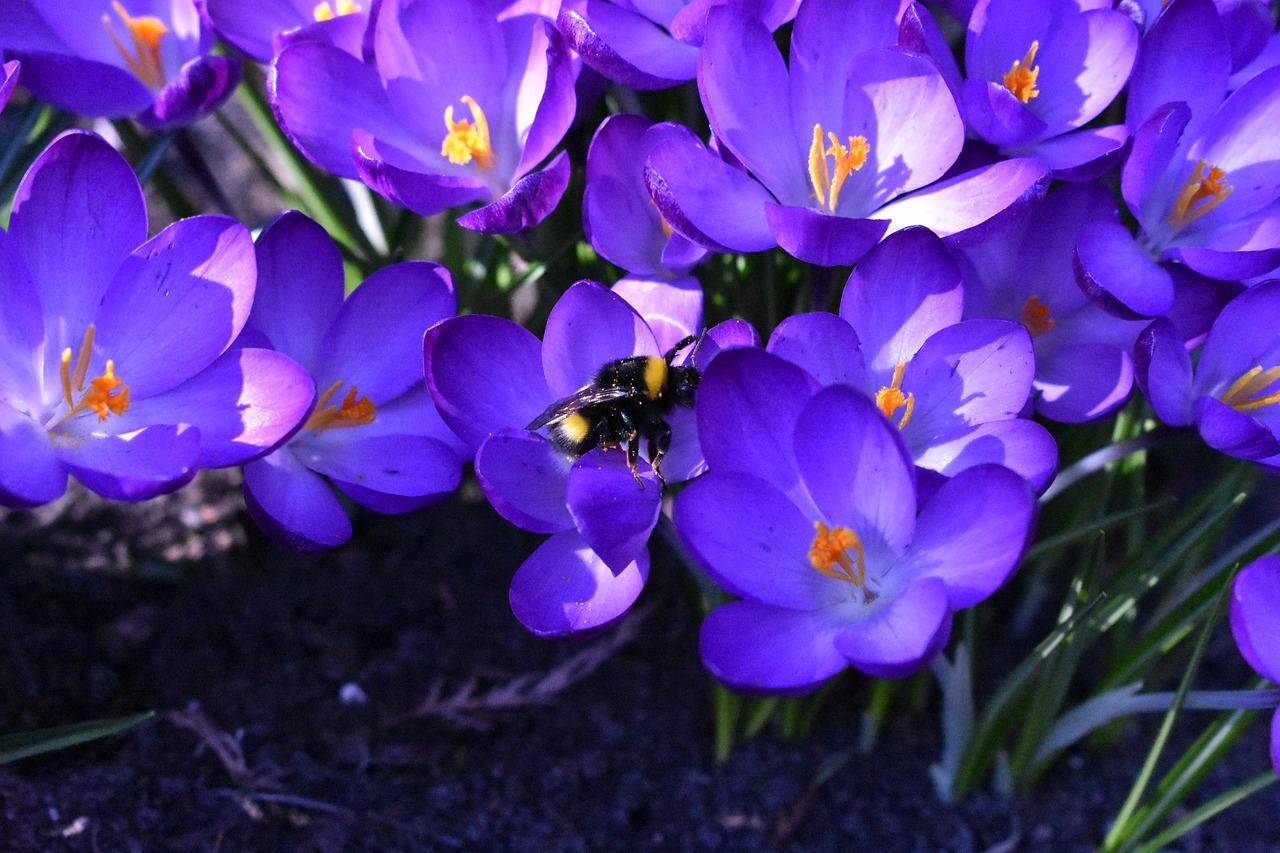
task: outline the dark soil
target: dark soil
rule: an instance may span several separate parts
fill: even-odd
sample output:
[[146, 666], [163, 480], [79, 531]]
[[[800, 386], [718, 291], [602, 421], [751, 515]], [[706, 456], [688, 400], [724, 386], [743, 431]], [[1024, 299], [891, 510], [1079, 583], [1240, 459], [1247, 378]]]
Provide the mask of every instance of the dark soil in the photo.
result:
[[[290, 851], [766, 849], [889, 851], [1090, 850], [1120, 805], [1149, 743], [1151, 726], [1136, 729], [1113, 754], [1072, 753], [1021, 803], [979, 795], [960, 805], [942, 805], [932, 791], [927, 768], [940, 752], [936, 709], [896, 718], [870, 753], [853, 759], [817, 789], [810, 786], [822, 761], [855, 746], [867, 685], [850, 676], [830, 695], [808, 739], [788, 743], [770, 733], [740, 746], [723, 766], [713, 760], [710, 685], [696, 657], [697, 606], [678, 568], [660, 544], [638, 616], [596, 639], [576, 643], [539, 641], [522, 630], [505, 605], [509, 577], [539, 539], [507, 526], [472, 493], [402, 518], [360, 517], [352, 544], [329, 555], [295, 555], [281, 551], [249, 528], [232, 478], [207, 474], [177, 495], [135, 506], [111, 505], [76, 491], [54, 507], [0, 516], [0, 733], [155, 710], [156, 718], [124, 735], [0, 767], [0, 851]], [[1280, 851], [1280, 786], [1272, 786], [1177, 843], [1180, 851]], [[1259, 724], [1205, 786], [1206, 798], [1266, 768], [1266, 730]]]

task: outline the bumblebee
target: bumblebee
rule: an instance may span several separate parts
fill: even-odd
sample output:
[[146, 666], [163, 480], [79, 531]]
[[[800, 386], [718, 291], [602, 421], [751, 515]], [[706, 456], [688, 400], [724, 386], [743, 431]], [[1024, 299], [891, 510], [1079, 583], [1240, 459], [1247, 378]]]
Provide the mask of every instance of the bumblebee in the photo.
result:
[[[533, 431], [547, 425], [549, 439], [565, 454], [575, 458], [597, 447], [626, 447], [628, 469], [642, 488], [646, 487], [638, 471], [640, 439], [646, 439], [649, 460], [655, 476], [665, 485], [659, 464], [671, 444], [672, 432], [665, 418], [676, 406], [692, 407], [700, 375], [693, 363], [700, 341], [699, 336], [689, 336], [680, 341], [663, 356], [635, 356], [614, 360], [603, 365], [589, 383], [571, 395], [552, 404], [525, 428]], [[677, 355], [691, 344], [695, 344], [685, 365], [672, 364]]]

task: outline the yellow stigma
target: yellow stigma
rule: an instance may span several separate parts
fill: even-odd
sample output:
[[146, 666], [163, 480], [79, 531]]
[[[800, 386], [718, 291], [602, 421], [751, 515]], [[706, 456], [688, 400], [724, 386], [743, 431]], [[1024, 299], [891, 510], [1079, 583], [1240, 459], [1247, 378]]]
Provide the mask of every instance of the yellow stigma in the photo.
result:
[[1015, 60], [1010, 69], [1003, 77], [1003, 85], [1024, 103], [1039, 95], [1040, 91], [1036, 87], [1039, 69], [1033, 66], [1039, 45], [1038, 41], [1033, 41], [1027, 52], [1021, 60]]
[[1233, 187], [1222, 182], [1226, 172], [1216, 166], [1208, 166], [1207, 161], [1202, 159], [1193, 168], [1177, 194], [1168, 220], [1175, 230], [1179, 229], [1189, 224], [1213, 209], [1231, 194]]
[[366, 397], [359, 397], [357, 389], [353, 384], [340, 405], [332, 405], [328, 402], [345, 383], [340, 380], [334, 383], [321, 395], [304, 427], [316, 433], [329, 429], [354, 427], [372, 423], [376, 416], [376, 405]]
[[336, 17], [352, 14], [361, 11], [362, 7], [351, 0], [336, 0], [336, 10], [325, 0], [314, 7], [313, 12], [313, 18], [316, 22], [331, 20]]
[[116, 47], [133, 73], [152, 90], [160, 90], [165, 84], [165, 77], [159, 51], [161, 38], [169, 29], [159, 18], [152, 16], [130, 17], [120, 2], [113, 2], [112, 7], [123, 23], [131, 38], [133, 50], [128, 49], [115, 32], [109, 15], [102, 15], [103, 23]]
[[441, 148], [441, 154], [456, 165], [465, 165], [474, 159], [481, 170], [487, 170], [493, 167], [495, 158], [491, 145], [487, 119], [483, 111], [472, 97], [464, 95], [460, 100], [470, 108], [472, 120], [462, 119], [454, 122], [452, 105], [446, 108], [444, 118], [448, 131]]
[[890, 386], [883, 386], [875, 393], [875, 403], [888, 418], [892, 421], [894, 413], [900, 408], [905, 407], [905, 411], [897, 426], [900, 430], [904, 428], [911, 418], [914, 408], [914, 395], [910, 393], [904, 394], [901, 389], [902, 380], [905, 367], [905, 363], [900, 363], [895, 367]]
[[[130, 400], [128, 387], [115, 374], [113, 360], [107, 360], [103, 373], [89, 380], [87, 389], [85, 383], [92, 354], [95, 327], [91, 324], [87, 330], [76, 358], [75, 369], [70, 368], [74, 352], [68, 346], [61, 355], [60, 376], [64, 402], [70, 408], [53, 426], [58, 425], [71, 416], [87, 409], [97, 414], [99, 422], [104, 421], [112, 414], [120, 415], [128, 410]], [[76, 393], [80, 393], [80, 400], [75, 399]]]
[[[808, 160], [808, 168], [812, 186], [820, 207], [834, 214], [842, 186], [851, 172], [860, 170], [865, 164], [871, 147], [864, 136], [848, 137], [848, 146], [840, 144], [834, 134], [825, 134], [830, 142], [829, 146], [824, 145], [824, 133], [821, 124], [815, 124]], [[827, 165], [829, 156], [833, 158], [833, 169]]]
[[1030, 333], [1034, 337], [1038, 337], [1053, 329], [1056, 324], [1056, 320], [1050, 316], [1050, 310], [1048, 306], [1040, 301], [1038, 295], [1032, 295], [1025, 302], [1018, 320]]
[[1280, 367], [1275, 367], [1265, 370], [1260, 366], [1256, 366], [1237, 379], [1219, 399], [1225, 404], [1240, 412], [1249, 412], [1280, 401], [1280, 390], [1264, 395], [1259, 394], [1280, 378]]

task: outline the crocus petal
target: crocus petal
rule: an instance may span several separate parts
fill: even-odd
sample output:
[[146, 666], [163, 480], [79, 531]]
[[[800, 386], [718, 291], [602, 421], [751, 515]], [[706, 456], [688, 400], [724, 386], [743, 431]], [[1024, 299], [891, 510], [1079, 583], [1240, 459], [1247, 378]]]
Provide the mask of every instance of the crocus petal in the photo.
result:
[[1185, 426], [1192, 421], [1192, 367], [1190, 357], [1175, 327], [1167, 318], [1159, 318], [1151, 323], [1138, 337], [1134, 353], [1135, 378], [1162, 421], [1171, 426]]
[[59, 53], [18, 50], [8, 50], [5, 54], [23, 63], [22, 84], [37, 98], [72, 113], [115, 118], [130, 116], [144, 109], [152, 102], [153, 95], [131, 71], [107, 63]]
[[1035, 371], [1035, 362], [1030, 334], [1021, 324], [999, 319], [979, 319], [966, 321], [940, 330], [928, 338], [917, 351], [904, 372], [903, 387], [910, 390], [916, 397], [911, 423], [927, 433], [941, 435], [948, 420], [955, 416], [969, 424], [1015, 417], [1025, 406]]
[[127, 501], [141, 501], [174, 491], [189, 482], [196, 472], [201, 451], [199, 431], [191, 426], [151, 426], [131, 433], [98, 437], [86, 437], [58, 451], [59, 458], [69, 471], [87, 487], [108, 499]]
[[826, 214], [804, 207], [779, 205], [768, 202], [764, 205], [766, 218], [779, 246], [797, 259], [820, 266], [844, 266], [856, 264], [880, 239], [891, 223], [882, 219], [858, 219]]
[[655, 146], [645, 167], [645, 180], [654, 203], [671, 227], [699, 245], [717, 251], [761, 251], [778, 245], [766, 218], [765, 204], [774, 200], [769, 191], [743, 172], [730, 165], [698, 144], [672, 139]]
[[301, 465], [286, 448], [252, 462], [244, 466], [244, 487], [246, 508], [256, 524], [272, 538], [297, 551], [315, 551], [336, 547], [346, 542], [352, 534], [351, 522], [331, 487], [318, 475]]
[[1248, 289], [1226, 305], [1214, 322], [1213, 332], [1206, 341], [1197, 368], [1198, 380], [1196, 386], [1202, 393], [1219, 384], [1233, 382], [1243, 373], [1265, 361], [1264, 368], [1272, 366], [1269, 360], [1277, 348], [1276, 331], [1280, 322], [1280, 282], [1268, 282]]
[[1280, 194], [1280, 167], [1275, 162], [1274, 129], [1280, 122], [1280, 66], [1269, 70], [1248, 81], [1221, 104], [1190, 153], [1193, 159], [1202, 158], [1225, 171], [1232, 186], [1232, 193], [1215, 214], [1220, 217], [1238, 220], [1275, 201]]
[[[404, 157], [379, 140], [362, 128], [352, 132], [348, 159], [353, 160], [360, 180], [385, 197], [402, 207], [424, 216], [430, 216], [456, 206], [492, 199], [494, 193], [476, 178], [465, 176], [433, 174], [396, 164]], [[331, 170], [340, 175], [346, 172]]]
[[868, 380], [857, 334], [844, 318], [823, 312], [814, 312], [786, 317], [775, 329], [769, 340], [767, 350], [802, 368], [822, 385], [843, 384], [863, 388]]
[[848, 600], [846, 584], [824, 576], [811, 567], [806, 557], [814, 537], [814, 519], [806, 517], [796, 505], [778, 489], [753, 474], [715, 471], [690, 483], [675, 499], [673, 517], [682, 542], [715, 582], [734, 595], [789, 609], [811, 610]]
[[[538, 20], [533, 29], [532, 46], [527, 53], [535, 54], [541, 49], [545, 54], [545, 79], [532, 69], [537, 61], [522, 53], [517, 55], [508, 70], [512, 77], [519, 80], [521, 89], [516, 99], [516, 105], [522, 112], [525, 104], [537, 98], [537, 107], [527, 129], [518, 124], [524, 145], [513, 176], [520, 178], [545, 159], [562, 139], [577, 115], [577, 98], [575, 86], [578, 61], [560, 34], [549, 20]], [[539, 221], [555, 206], [554, 200], [548, 204], [549, 189], [543, 188], [541, 204], [546, 208]], [[563, 166], [564, 180], [567, 185], [569, 167], [567, 160]], [[547, 170], [560, 168], [554, 160]], [[523, 116], [517, 116], [517, 122], [523, 122]], [[564, 192], [562, 186], [555, 199]]]
[[457, 223], [466, 228], [488, 234], [511, 234], [537, 225], [553, 211], [567, 187], [571, 170], [567, 152], [560, 152], [545, 169], [524, 176], [501, 198], [485, 206], [459, 217]]
[[[1222, 98], [1230, 71], [1231, 59], [1227, 38], [1212, 0], [1181, 0], [1166, 6], [1143, 40], [1142, 54], [1129, 79], [1126, 124], [1134, 129], [1162, 105], [1177, 101], [1187, 102], [1197, 127], [1207, 119]], [[1186, 50], [1187, 44], [1196, 44], [1196, 50]]]
[[649, 552], [642, 550], [635, 561], [616, 573], [603, 563], [574, 530], [552, 535], [518, 569], [511, 583], [509, 598], [513, 614], [529, 630], [538, 636], [557, 637], [602, 627], [623, 615], [636, 599], [643, 587], [649, 571]]
[[923, 225], [942, 237], [951, 237], [962, 245], [979, 242], [1007, 228], [1022, 217], [1045, 196], [1050, 182], [1049, 169], [1036, 158], [1015, 158], [980, 167], [946, 180], [940, 181], [895, 200], [881, 208], [875, 215], [892, 219], [890, 233], [915, 225]]
[[311, 409], [315, 390], [309, 373], [287, 356], [267, 349], [239, 348], [226, 353], [189, 380], [162, 394], [133, 400], [127, 412], [111, 420], [113, 429], [122, 433], [153, 424], [190, 424], [199, 428], [201, 440], [200, 466], [213, 468], [240, 465], [271, 450], [292, 435]]
[[162, 130], [185, 126], [214, 111], [230, 97], [241, 77], [241, 64], [236, 57], [217, 55], [198, 56], [185, 63], [174, 78], [169, 81], [157, 96], [153, 104], [137, 117], [139, 124], [154, 130]]
[[606, 566], [619, 573], [643, 550], [656, 523], [661, 507], [661, 486], [651, 470], [641, 472], [643, 484], [638, 484], [628, 468], [625, 453], [619, 450], [594, 449], [576, 461], [570, 470], [565, 498], [568, 509], [582, 538]]
[[1107, 415], [1127, 399], [1131, 391], [1134, 377], [1133, 363], [1129, 353], [1115, 346], [1103, 343], [1081, 343], [1064, 347], [1051, 358], [1037, 361], [1035, 387], [1038, 392], [1035, 411], [1051, 420], [1070, 423], [1087, 422]]
[[949, 607], [954, 610], [970, 607], [986, 598], [1005, 582], [1017, 565], [1031, 536], [1036, 515], [1036, 500], [1021, 478], [1006, 468], [995, 465], [982, 465], [967, 469], [946, 482], [921, 510], [914, 538], [905, 559], [908, 570], [918, 577], [935, 577], [945, 581]]
[[542, 367], [541, 343], [531, 332], [508, 320], [482, 315], [445, 319], [424, 336], [424, 363], [426, 382], [442, 419], [473, 451], [490, 434], [507, 427], [522, 429], [536, 418], [554, 398], [547, 386]]
[[964, 294], [960, 271], [940, 239], [926, 229], [917, 228], [900, 232], [886, 239], [867, 255], [850, 276], [841, 300], [840, 315], [853, 327], [862, 343], [867, 365], [872, 371], [892, 371], [897, 364], [910, 361], [925, 340], [936, 331], [959, 321], [963, 313]]
[[454, 314], [456, 305], [451, 277], [445, 268], [431, 262], [418, 261], [394, 264], [376, 271], [347, 298], [334, 322], [322, 340], [313, 371], [322, 394], [333, 381], [343, 381], [378, 405], [396, 398], [421, 381], [423, 376], [417, 356], [426, 330], [441, 320]]
[[632, 89], [642, 90], [663, 89], [693, 78], [696, 72], [698, 48], [676, 41], [644, 17], [611, 3], [588, 0], [583, 14], [561, 8], [557, 24], [562, 34], [587, 65], [614, 81]]
[[1043, 162], [1051, 170], [1053, 179], [1072, 182], [1090, 181], [1108, 172], [1117, 165], [1127, 149], [1130, 131], [1123, 125], [1111, 125], [1104, 127], [1083, 129], [1063, 134], [1037, 144], [1027, 152]]
[[1057, 446], [1051, 434], [1042, 425], [1030, 420], [1015, 418], [979, 424], [960, 434], [948, 436], [931, 443], [922, 451], [917, 451], [916, 464], [948, 476], [953, 476], [975, 465], [990, 463], [1006, 467], [1025, 479], [1033, 490], [1040, 492], [1047, 487], [1057, 468]]
[[[868, 397], [845, 386], [831, 386], [816, 393], [799, 415], [794, 434], [796, 462], [815, 505], [831, 523], [852, 526], [863, 537], [873, 533], [899, 553], [910, 542], [915, 524], [916, 500], [914, 470], [909, 453], [898, 432]], [[864, 542], [870, 548], [875, 543]]]
[[30, 274], [49, 325], [45, 346], [53, 353], [72, 345], [75, 352], [119, 264], [147, 237], [147, 216], [141, 189], [127, 161], [99, 136], [81, 131], [67, 131], [52, 142], [37, 158], [21, 182], [14, 197], [7, 248], [20, 257]]
[[696, 411], [700, 441], [709, 467], [721, 472], [739, 471], [758, 475], [792, 497], [800, 486], [792, 437], [798, 415], [819, 387], [818, 383], [801, 369], [777, 356], [753, 348], [735, 348], [720, 353], [705, 370], [699, 385]]
[[596, 282], [582, 281], [570, 287], [553, 308], [547, 322], [542, 349], [542, 361], [548, 386], [554, 398], [566, 397], [589, 383], [605, 364], [618, 359], [638, 355], [659, 355], [657, 343], [643, 318], [622, 298]]
[[1148, 231], [1158, 233], [1166, 227], [1165, 220], [1178, 188], [1172, 181], [1169, 168], [1175, 156], [1180, 150], [1179, 143], [1192, 115], [1186, 103], [1180, 101], [1158, 107], [1132, 134], [1130, 151], [1121, 170], [1121, 193], [1126, 203]]
[[1233, 581], [1229, 614], [1232, 633], [1242, 655], [1257, 672], [1272, 681], [1280, 681], [1280, 609], [1275, 606], [1280, 599], [1280, 557], [1266, 556], [1255, 560], [1242, 568]]
[[644, 318], [655, 338], [659, 352], [665, 353], [686, 337], [695, 334], [702, 328], [703, 308], [703, 296], [701, 286], [695, 277], [685, 277], [669, 280], [653, 280], [626, 275], [612, 286], [612, 292], [620, 296]]
[[409, 435], [362, 436], [357, 428], [345, 430], [331, 430], [316, 441], [300, 442], [291, 448], [300, 462], [310, 468], [337, 481], [352, 483], [375, 492], [408, 497], [446, 493], [453, 490], [460, 482], [461, 466], [456, 456], [443, 443], [427, 438]]
[[504, 429], [486, 439], [476, 454], [475, 467], [477, 478], [488, 500], [504, 518], [523, 529], [538, 533], [556, 533], [574, 527], [574, 520], [566, 504], [570, 465], [557, 448], [541, 435], [521, 429]]
[[1280, 454], [1280, 441], [1264, 423], [1246, 413], [1238, 411], [1215, 398], [1205, 396], [1197, 399], [1193, 404], [1193, 416], [1198, 430], [1207, 444], [1220, 452], [1246, 460], [1263, 459]]
[[16, 60], [0, 64], [0, 110], [6, 104], [16, 87], [18, 81], [21, 63]]
[[205, 215], [178, 221], [135, 250], [122, 265], [98, 312], [96, 349], [114, 360], [117, 371], [138, 398], [167, 391], [208, 365], [231, 344], [247, 320], [256, 282], [256, 267], [252, 239], [246, 227], [227, 216]]
[[834, 639], [842, 627], [827, 610], [797, 611], [751, 601], [735, 601], [715, 608], [704, 621], [698, 639], [703, 664], [718, 679], [734, 689], [786, 693], [802, 693], [812, 690], [843, 669], [848, 663], [836, 649]]
[[5, 461], [0, 466], [0, 504], [14, 508], [34, 507], [56, 499], [65, 492], [68, 474], [59, 460], [48, 432], [25, 414], [0, 401], [0, 458]]
[[908, 675], [927, 663], [944, 647], [949, 636], [952, 622], [945, 583], [937, 578], [926, 577], [912, 581], [897, 598], [884, 604], [870, 616], [846, 628], [835, 637], [835, 648], [856, 668], [875, 677], [896, 678]]
[[971, 77], [962, 84], [966, 120], [974, 132], [993, 145], [1002, 146], [1016, 146], [1028, 144], [1046, 135], [1049, 127], [1030, 107], [1008, 88], [997, 82]]
[[1174, 295], [1173, 281], [1167, 272], [1157, 265], [1135, 240], [1127, 228], [1118, 222], [1098, 221], [1085, 226], [1077, 242], [1075, 257], [1077, 280], [1082, 290], [1110, 313], [1123, 319], [1134, 319], [1165, 314], [1171, 309]]
[[309, 370], [314, 367], [320, 342], [342, 306], [344, 289], [342, 260], [339, 250], [324, 228], [297, 211], [288, 211], [281, 214], [264, 229], [255, 243], [257, 286], [248, 326], [264, 333], [274, 348], [293, 358]]

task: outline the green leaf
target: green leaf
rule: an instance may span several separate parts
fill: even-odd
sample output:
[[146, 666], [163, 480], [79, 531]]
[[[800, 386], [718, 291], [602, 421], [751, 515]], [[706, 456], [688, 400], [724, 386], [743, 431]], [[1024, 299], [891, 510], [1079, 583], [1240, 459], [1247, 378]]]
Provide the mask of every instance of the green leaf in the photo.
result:
[[33, 731], [0, 736], [0, 764], [35, 755], [68, 747], [124, 731], [153, 717], [155, 712], [150, 711], [130, 716], [78, 723]]

